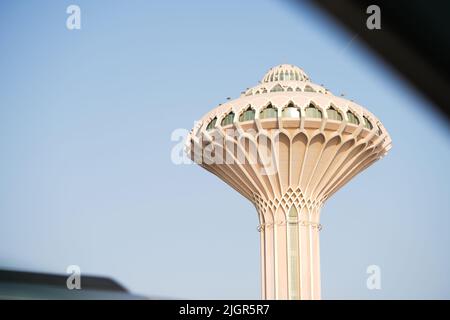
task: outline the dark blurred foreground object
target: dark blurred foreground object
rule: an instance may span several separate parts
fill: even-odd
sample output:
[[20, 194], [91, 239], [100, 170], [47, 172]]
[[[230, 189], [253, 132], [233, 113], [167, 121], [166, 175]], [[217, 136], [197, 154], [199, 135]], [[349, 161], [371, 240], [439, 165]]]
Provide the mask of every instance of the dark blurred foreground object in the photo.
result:
[[60, 275], [14, 271], [0, 270], [0, 299], [61, 299], [119, 299], [123, 300], [136, 299], [144, 299], [144, 297], [135, 295], [130, 293], [122, 286], [113, 280], [108, 278], [87, 276], [81, 276], [81, 289], [68, 290], [66, 282], [69, 275]]
[[[402, 74], [418, 89], [435, 104], [438, 109], [447, 116], [447, 120], [450, 120], [450, 113], [448, 109], [450, 105], [450, 0], [435, 0], [431, 1], [417, 0], [386, 0], [382, 1], [352, 0], [312, 0], [313, 3], [330, 14], [354, 33]], [[380, 7], [381, 17], [381, 30], [369, 30], [365, 24], [371, 13], [366, 13], [367, 8], [371, 5], [376, 5]], [[298, 3], [303, 0], [293, 0]]]

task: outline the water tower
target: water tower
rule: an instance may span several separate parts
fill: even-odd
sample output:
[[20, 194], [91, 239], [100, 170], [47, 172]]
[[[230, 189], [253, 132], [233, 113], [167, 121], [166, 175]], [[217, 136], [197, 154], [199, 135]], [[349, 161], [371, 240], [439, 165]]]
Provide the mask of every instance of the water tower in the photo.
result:
[[384, 156], [391, 147], [391, 139], [379, 119], [363, 107], [342, 97], [335, 96], [323, 86], [312, 83], [306, 73], [296, 66], [283, 64], [272, 68], [257, 85], [244, 91], [238, 99], [230, 100], [207, 113], [190, 132], [186, 144], [188, 153], [191, 159], [224, 181], [254, 204], [258, 212], [260, 236], [262, 299], [320, 299], [320, 260], [319, 251], [320, 211], [325, 201], [357, 174]]

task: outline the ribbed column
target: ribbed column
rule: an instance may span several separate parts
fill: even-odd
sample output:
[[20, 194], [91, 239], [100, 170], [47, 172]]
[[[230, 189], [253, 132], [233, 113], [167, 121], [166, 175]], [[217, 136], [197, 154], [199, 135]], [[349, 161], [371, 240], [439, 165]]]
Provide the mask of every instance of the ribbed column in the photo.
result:
[[259, 227], [261, 247], [261, 280], [262, 299], [271, 299], [308, 300], [321, 298], [319, 233], [321, 228], [319, 221], [320, 208], [302, 208], [298, 210], [293, 206], [286, 215], [276, 214], [274, 222], [261, 223]]

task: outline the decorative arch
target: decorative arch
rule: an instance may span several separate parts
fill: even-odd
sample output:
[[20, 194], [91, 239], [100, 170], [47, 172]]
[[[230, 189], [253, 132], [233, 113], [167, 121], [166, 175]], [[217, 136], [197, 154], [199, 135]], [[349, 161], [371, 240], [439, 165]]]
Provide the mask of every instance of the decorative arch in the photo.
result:
[[234, 117], [235, 115], [233, 111], [230, 111], [222, 120], [221, 124], [222, 126], [226, 126], [232, 124], [234, 120]]
[[350, 110], [349, 111], [348, 110], [346, 114], [347, 116], [347, 121], [350, 123], [357, 125], [359, 125], [360, 122], [358, 117]]
[[343, 120], [342, 114], [332, 105], [329, 105], [331, 106], [327, 109], [327, 113], [328, 119], [332, 120], [341, 121]]
[[208, 124], [206, 128], [207, 131], [214, 129], [216, 125], [217, 119], [217, 117], [214, 117]]
[[283, 92], [284, 90], [280, 84], [277, 84], [269, 91], [274, 92]]
[[255, 119], [255, 111], [250, 105], [240, 114], [239, 119], [240, 122], [251, 121]]
[[315, 92], [315, 91], [311, 86], [307, 85], [306, 85], [304, 89], [305, 92]]
[[271, 102], [269, 102], [266, 107], [261, 110], [259, 115], [259, 119], [277, 118], [278, 117], [278, 113], [277, 108], [274, 107]]
[[323, 117], [322, 112], [314, 103], [310, 103], [305, 109], [305, 116], [311, 118], [319, 118], [319, 119]]
[[363, 116], [364, 126], [366, 128], [370, 130], [374, 129], [373, 128], [373, 126], [371, 122], [368, 118], [367, 116]]
[[300, 118], [300, 109], [296, 107], [292, 101], [290, 101], [282, 110], [282, 117], [289, 118]]

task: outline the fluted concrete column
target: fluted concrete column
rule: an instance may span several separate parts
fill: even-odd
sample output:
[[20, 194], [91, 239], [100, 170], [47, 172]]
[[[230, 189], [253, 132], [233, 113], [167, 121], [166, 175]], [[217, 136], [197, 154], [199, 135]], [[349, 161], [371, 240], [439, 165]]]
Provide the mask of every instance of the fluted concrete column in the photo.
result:
[[314, 208], [310, 209], [306, 208], [289, 210], [299, 214], [276, 215], [277, 219], [270, 223], [261, 223], [259, 227], [261, 248], [261, 277], [262, 281], [261, 294], [262, 299], [271, 299], [308, 300], [321, 298], [320, 270], [319, 234], [321, 227], [319, 220], [319, 209]]

